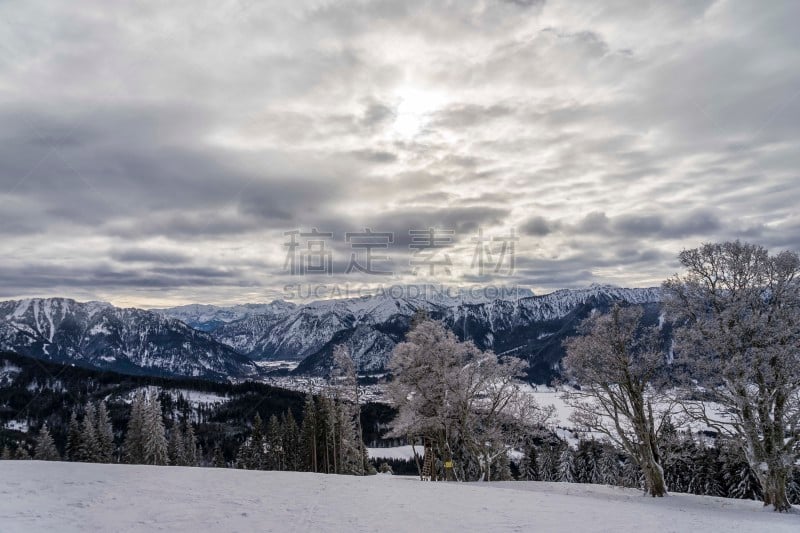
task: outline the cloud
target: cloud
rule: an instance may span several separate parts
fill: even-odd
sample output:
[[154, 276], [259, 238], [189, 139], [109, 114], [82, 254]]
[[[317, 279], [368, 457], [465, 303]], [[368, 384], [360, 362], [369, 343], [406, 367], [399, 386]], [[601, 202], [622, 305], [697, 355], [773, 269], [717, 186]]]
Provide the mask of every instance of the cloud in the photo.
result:
[[[519, 272], [508, 278], [479, 280], [530, 284], [535, 291], [595, 282], [650, 286], [675, 271], [674, 254], [704, 241], [743, 238], [778, 248], [800, 248], [797, 216], [800, 125], [800, 71], [794, 68], [800, 37], [794, 26], [800, 7], [790, 0], [759, 5], [743, 0], [664, 3], [619, 0], [591, 8], [564, 0], [469, 1], [448, 4], [412, 1], [263, 3], [249, 5], [176, 2], [156, 8], [125, 3], [85, 2], [79, 10], [70, 4], [43, 0], [22, 4], [0, 3], [0, 17], [10, 23], [0, 40], [0, 277], [5, 295], [60, 294], [128, 302], [243, 301], [281, 292], [284, 230], [317, 227], [342, 234], [367, 227], [397, 232], [393, 261], [405, 266], [409, 228], [446, 227], [457, 231], [453, 254], [470, 260], [470, 237], [479, 227], [494, 235], [518, 227]], [[466, 268], [446, 281], [478, 281]], [[342, 241], [333, 245], [337, 256], [348, 258], [348, 247]], [[334, 279], [372, 282], [346, 276], [338, 266]], [[415, 282], [404, 269], [397, 282]]]

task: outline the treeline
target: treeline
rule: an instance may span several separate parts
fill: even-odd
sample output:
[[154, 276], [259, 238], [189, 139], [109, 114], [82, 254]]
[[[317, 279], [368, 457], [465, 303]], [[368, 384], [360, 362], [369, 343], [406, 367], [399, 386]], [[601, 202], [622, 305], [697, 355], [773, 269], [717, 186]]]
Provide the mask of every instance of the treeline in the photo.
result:
[[[375, 471], [368, 461], [362, 433], [377, 439], [382, 421], [392, 416], [385, 406], [358, 405], [357, 382], [343, 374], [315, 395], [298, 393], [255, 383], [231, 385], [190, 380], [119, 375], [48, 363], [13, 354], [0, 354], [0, 364], [7, 370], [0, 391], [0, 456], [6, 459], [30, 459], [163, 465], [232, 467], [267, 470], [294, 470], [327, 473], [364, 474]], [[190, 401], [184, 393], [193, 394], [197, 390], [221, 397], [223, 401]], [[12, 420], [16, 425], [2, 427]]]
[[340, 474], [363, 475], [376, 472], [368, 460], [362, 437], [358, 432], [356, 420], [358, 415], [354, 405], [323, 394], [316, 397], [309, 393], [306, 397], [302, 415], [302, 422], [299, 426], [290, 410], [280, 417], [272, 415], [265, 426], [259, 414], [254, 419], [252, 431], [238, 451], [235, 463], [235, 467], [253, 470], [282, 470]]
[[[687, 432], [673, 432], [664, 438], [664, 476], [672, 491], [691, 494], [761, 501], [762, 491], [759, 480], [752, 471], [743, 454], [734, 443], [724, 439], [714, 439], [708, 443], [706, 437], [696, 437]], [[520, 458], [511, 464], [513, 479], [521, 480], [601, 484], [643, 489], [644, 482], [641, 470], [627, 454], [622, 453], [610, 444], [595, 440], [581, 440], [573, 449], [563, 440], [526, 447]], [[787, 490], [790, 501], [794, 504], [800, 504], [800, 468], [795, 468]]]

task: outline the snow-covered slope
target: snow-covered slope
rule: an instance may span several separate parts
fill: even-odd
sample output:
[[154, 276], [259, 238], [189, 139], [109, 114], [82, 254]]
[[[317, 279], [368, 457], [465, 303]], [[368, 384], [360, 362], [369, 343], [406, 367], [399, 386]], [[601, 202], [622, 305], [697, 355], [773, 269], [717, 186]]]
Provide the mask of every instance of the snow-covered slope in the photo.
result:
[[341, 532], [500, 532], [504, 531], [654, 533], [706, 531], [789, 533], [800, 530], [800, 514], [780, 515], [764, 509], [759, 502], [677, 494], [658, 499], [643, 497], [638, 491], [604, 486], [531, 482], [477, 483], [469, 484], [421, 482], [415, 479], [378, 476], [364, 478], [304, 473], [251, 471], [227, 469], [1, 461], [0, 466], [0, 528], [4, 533], [142, 531], [204, 532], [208, 531]]
[[63, 298], [49, 298], [0, 302], [0, 349], [51, 360], [84, 364], [112, 370], [213, 378], [243, 377], [256, 374], [257, 370], [252, 361], [213, 339], [210, 335], [196, 330], [175, 319], [167, 318], [153, 312], [132, 308], [117, 308], [108, 303], [98, 302], [83, 303]]

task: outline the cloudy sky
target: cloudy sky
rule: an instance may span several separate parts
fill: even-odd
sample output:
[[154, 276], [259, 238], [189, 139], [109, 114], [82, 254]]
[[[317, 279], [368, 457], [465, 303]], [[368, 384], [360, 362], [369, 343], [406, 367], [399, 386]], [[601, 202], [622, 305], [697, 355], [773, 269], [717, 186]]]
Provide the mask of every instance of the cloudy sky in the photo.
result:
[[[0, 3], [0, 298], [55, 295], [108, 300], [121, 305], [155, 306], [193, 302], [222, 303], [270, 300], [284, 293], [286, 284], [385, 284], [430, 281], [452, 284], [519, 284], [540, 292], [598, 282], [629, 286], [653, 286], [677, 269], [675, 253], [709, 240], [742, 238], [774, 248], [800, 248], [800, 1], [719, 0], [578, 2], [553, 0], [353, 1], [74, 2], [5, 0]], [[286, 269], [288, 231], [313, 229], [334, 234], [322, 241], [331, 252], [331, 275], [292, 275]], [[352, 252], [363, 267], [365, 250], [345, 241], [345, 233], [368, 229], [395, 234], [387, 250], [373, 249], [373, 270], [394, 272], [392, 276], [346, 272]], [[478, 231], [490, 239], [486, 263], [499, 262], [501, 247], [513, 230], [515, 267], [478, 269], [474, 262]], [[444, 249], [411, 248], [410, 229], [452, 230], [437, 236]], [[310, 239], [299, 237], [296, 251], [308, 249]]]

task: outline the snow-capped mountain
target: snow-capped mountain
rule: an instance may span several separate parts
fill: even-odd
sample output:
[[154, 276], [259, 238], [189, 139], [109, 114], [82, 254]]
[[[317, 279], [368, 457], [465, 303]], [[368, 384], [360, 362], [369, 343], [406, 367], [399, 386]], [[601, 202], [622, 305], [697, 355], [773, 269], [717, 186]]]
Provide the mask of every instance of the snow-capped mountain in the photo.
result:
[[448, 325], [459, 337], [473, 340], [479, 347], [529, 360], [531, 378], [542, 383], [556, 374], [563, 353], [562, 340], [575, 332], [576, 325], [594, 309], [605, 310], [617, 301], [645, 306], [649, 320], [657, 321], [661, 296], [659, 288], [630, 289], [595, 285], [585, 289], [562, 290], [537, 297], [523, 291], [492, 298], [484, 295], [408, 294], [398, 297], [386, 294], [356, 298], [318, 301], [302, 305], [282, 301], [226, 307], [193, 305], [161, 310], [122, 309], [103, 302], [81, 303], [61, 298], [38, 299], [0, 302], [0, 349], [42, 358], [84, 364], [121, 371], [214, 378], [240, 378], [259, 374], [253, 360], [286, 360], [298, 362], [296, 374], [325, 375], [331, 367], [333, 347], [347, 343], [361, 372], [384, 372], [394, 346], [403, 340], [415, 313], [421, 310]]
[[63, 298], [48, 298], [0, 302], [0, 349], [50, 360], [71, 362], [109, 369], [128, 372], [203, 377], [215, 379], [240, 378], [256, 374], [258, 370], [251, 360], [229, 347], [218, 342], [208, 334], [194, 329], [180, 321], [149, 311], [132, 308], [118, 308], [103, 302], [82, 303]]
[[168, 308], [150, 310], [165, 316], [177, 319], [196, 329], [203, 331], [212, 331], [225, 324], [253, 316], [259, 316], [282, 315], [294, 309], [296, 304], [281, 300], [277, 300], [267, 304], [244, 304], [224, 307], [204, 304], [192, 304]]
[[631, 289], [594, 285], [586, 289], [557, 291], [543, 296], [528, 296], [493, 300], [484, 298], [470, 299], [453, 298], [393, 297], [389, 294], [359, 298], [320, 301], [264, 315], [254, 315], [226, 323], [210, 332], [215, 338], [256, 360], [291, 360], [300, 362], [296, 372], [316, 374], [325, 373], [330, 366], [333, 345], [347, 343], [361, 371], [378, 372], [384, 369], [394, 346], [402, 340], [416, 311], [423, 310], [433, 317], [445, 321], [460, 337], [471, 339], [480, 347], [529, 359], [533, 368], [532, 377], [545, 380], [563, 355], [561, 342], [593, 308], [606, 308], [617, 300], [657, 308], [661, 295], [659, 288]]

